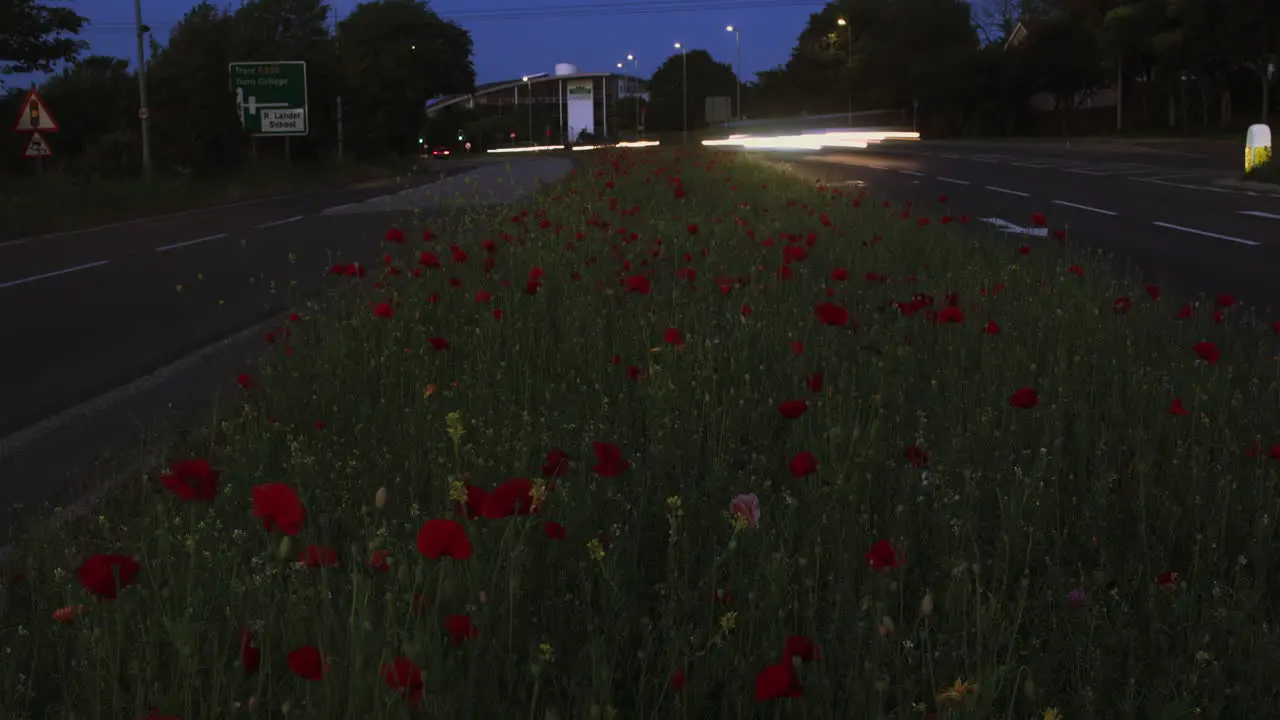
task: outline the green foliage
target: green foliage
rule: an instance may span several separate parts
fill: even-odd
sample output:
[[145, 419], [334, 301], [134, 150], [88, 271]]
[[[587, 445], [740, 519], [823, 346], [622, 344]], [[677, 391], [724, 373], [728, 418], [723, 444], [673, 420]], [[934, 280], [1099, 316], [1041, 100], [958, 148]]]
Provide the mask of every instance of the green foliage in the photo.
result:
[[731, 65], [718, 62], [705, 50], [695, 49], [684, 55], [678, 51], [669, 57], [657, 68], [649, 82], [649, 97], [650, 103], [645, 120], [647, 130], [658, 132], [680, 131], [684, 128], [686, 96], [689, 130], [707, 127], [705, 99], [712, 96], [726, 96], [734, 99], [737, 80]]
[[0, 74], [49, 71], [56, 63], [73, 60], [88, 44], [75, 37], [88, 21], [69, 8], [37, 0], [4, 0], [0, 5]]

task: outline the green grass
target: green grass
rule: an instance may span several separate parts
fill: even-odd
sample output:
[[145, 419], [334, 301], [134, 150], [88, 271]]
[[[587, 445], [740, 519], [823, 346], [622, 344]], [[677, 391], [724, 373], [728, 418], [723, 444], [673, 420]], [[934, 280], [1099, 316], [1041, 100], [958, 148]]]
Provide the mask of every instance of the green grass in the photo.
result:
[[408, 171], [413, 161], [406, 160], [380, 164], [308, 165], [293, 168], [267, 163], [255, 170], [246, 170], [230, 176], [206, 178], [182, 175], [167, 175], [148, 180], [138, 177], [82, 180], [55, 173], [7, 181], [0, 205], [0, 239], [9, 239], [44, 233], [63, 231], [203, 207], [380, 178], [393, 178]]
[[[961, 208], [916, 206], [909, 212], [804, 181], [740, 155], [661, 150], [599, 153], [525, 213], [484, 214], [428, 243], [417, 225], [385, 249], [403, 273], [353, 278], [343, 306], [303, 313], [209, 444], [195, 448], [222, 476], [214, 502], [180, 501], [153, 476], [128, 515], [30, 541], [2, 597], [0, 718], [141, 718], [151, 708], [187, 719], [237, 716], [363, 718], [962, 718], [1125, 718], [1254, 717], [1274, 704], [1272, 669], [1280, 662], [1272, 555], [1280, 516], [1274, 422], [1277, 368], [1264, 323], [1226, 298], [1204, 301], [1189, 318], [1139, 285], [1117, 286], [1097, 260], [1053, 239], [1031, 239], [1029, 253], [959, 228]], [[294, 537], [266, 530], [255, 515], [254, 488], [276, 482], [297, 492], [307, 515]], [[96, 552], [135, 558], [139, 572], [113, 601], [93, 597], [76, 572]], [[536, 515], [468, 519], [451, 499], [516, 478], [534, 479], [480, 507], [499, 515], [546, 492]], [[458, 520], [473, 550], [465, 559], [423, 556], [441, 519]], [[416, 711], [387, 685], [378, 668], [404, 657], [425, 689]], [[759, 526], [733, 519], [731, 501], [748, 492], [759, 498]], [[309, 544], [331, 549], [338, 565], [305, 569], [297, 561]], [[842, 328], [815, 320], [818, 303], [840, 304], [853, 318]], [[312, 646], [329, 660], [323, 680], [305, 680], [305, 651]], [[248, 626], [261, 666], [247, 673], [238, 638]], [[444, 267], [411, 274], [423, 250], [436, 253]], [[626, 468], [596, 456], [597, 443], [616, 444]], [[758, 701], [771, 680], [802, 695]], [[1039, 392], [1034, 408], [1010, 405], [1021, 387]], [[796, 455], [808, 452], [818, 469], [795, 478]], [[650, 293], [628, 292], [623, 277], [649, 278]], [[792, 420], [778, 409], [793, 400], [808, 406]], [[568, 468], [546, 464], [554, 448], [568, 454]], [[378, 550], [390, 553], [385, 572], [368, 566]], [[534, 267], [546, 272], [533, 295], [526, 291]]]

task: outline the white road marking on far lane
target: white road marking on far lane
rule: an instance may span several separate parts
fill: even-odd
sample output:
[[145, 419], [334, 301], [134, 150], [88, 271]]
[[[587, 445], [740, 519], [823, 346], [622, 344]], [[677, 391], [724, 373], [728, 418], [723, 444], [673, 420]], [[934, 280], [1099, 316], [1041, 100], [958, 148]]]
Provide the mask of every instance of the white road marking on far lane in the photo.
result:
[[257, 229], [273, 227], [290, 223], [303, 219], [304, 215], [299, 215], [290, 218], [266, 223], [256, 226]]
[[919, 177], [923, 177], [924, 173], [917, 172], [908, 170], [903, 170], [901, 169], [897, 172], [904, 174]]
[[1106, 215], [1113, 216], [1119, 215], [1117, 212], [1107, 210], [1061, 200], [1053, 200], [1052, 203], [1055, 204], [1084, 210]]
[[940, 181], [950, 183], [962, 185], [968, 185], [972, 184], [968, 181], [939, 176], [937, 179]]
[[67, 274], [74, 272], [104, 265], [109, 263], [108, 259], [102, 261], [94, 262], [25, 278], [17, 280], [0, 283], [0, 288], [10, 287]]
[[1023, 197], [1029, 197], [1030, 193], [1007, 189], [996, 186], [986, 186], [986, 189], [1002, 193]]
[[1280, 220], [1280, 214], [1258, 211], [1248, 210], [1250, 211], [1240, 211], [1240, 214], [1254, 216], [1263, 218]]
[[218, 239], [227, 236], [227, 233], [222, 233], [196, 239], [155, 248], [155, 252], [161, 252], [197, 244], [212, 240]]
[[1158, 221], [1152, 223], [1157, 226], [1189, 233], [1202, 236], [1225, 240], [1241, 244], [1252, 246], [1258, 246], [1258, 242], [1233, 237], [1219, 234]]

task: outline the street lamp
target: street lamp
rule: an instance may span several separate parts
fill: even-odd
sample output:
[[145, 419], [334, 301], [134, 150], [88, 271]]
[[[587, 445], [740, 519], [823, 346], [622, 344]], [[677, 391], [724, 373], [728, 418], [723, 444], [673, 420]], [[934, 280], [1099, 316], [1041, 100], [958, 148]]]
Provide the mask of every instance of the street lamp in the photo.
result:
[[740, 31], [736, 29], [733, 25], [727, 25], [726, 31], [735, 34], [735, 66], [734, 70], [737, 81], [737, 96], [736, 100], [737, 108], [737, 120], [742, 121], [741, 90], [740, 57]]
[[848, 81], [850, 84], [848, 91], [848, 124], [851, 128], [853, 123], [852, 112], [852, 49], [851, 26], [843, 17], [837, 19], [837, 25], [846, 29], [847, 65], [850, 71], [850, 77]]
[[[633, 77], [632, 82], [633, 94], [635, 98], [636, 118], [636, 130], [637, 134], [642, 136], [641, 131], [641, 109], [639, 88], [638, 67], [638, 61], [633, 54], [628, 54], [625, 59], [632, 64]], [[622, 67], [621, 62], [618, 67]]]
[[687, 52], [680, 42], [675, 42], [674, 47], [681, 50], [682, 56], [682, 101], [683, 123], [682, 140], [687, 145], [688, 119], [688, 103], [687, 70]]
[[529, 130], [528, 141], [530, 146], [534, 145], [533, 136], [533, 102], [532, 98], [530, 77], [526, 75], [522, 77], [522, 81], [526, 83], [526, 93], [530, 107], [528, 115], [528, 126]]

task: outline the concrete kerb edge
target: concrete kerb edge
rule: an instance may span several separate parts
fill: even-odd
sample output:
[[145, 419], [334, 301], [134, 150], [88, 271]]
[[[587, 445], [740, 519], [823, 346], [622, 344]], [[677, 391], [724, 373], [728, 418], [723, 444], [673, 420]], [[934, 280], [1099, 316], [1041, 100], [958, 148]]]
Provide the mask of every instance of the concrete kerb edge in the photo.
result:
[[1233, 178], [1222, 178], [1224, 179], [1214, 180], [1212, 184], [1216, 186], [1237, 189], [1276, 194], [1280, 196], [1280, 184], [1250, 181]]

